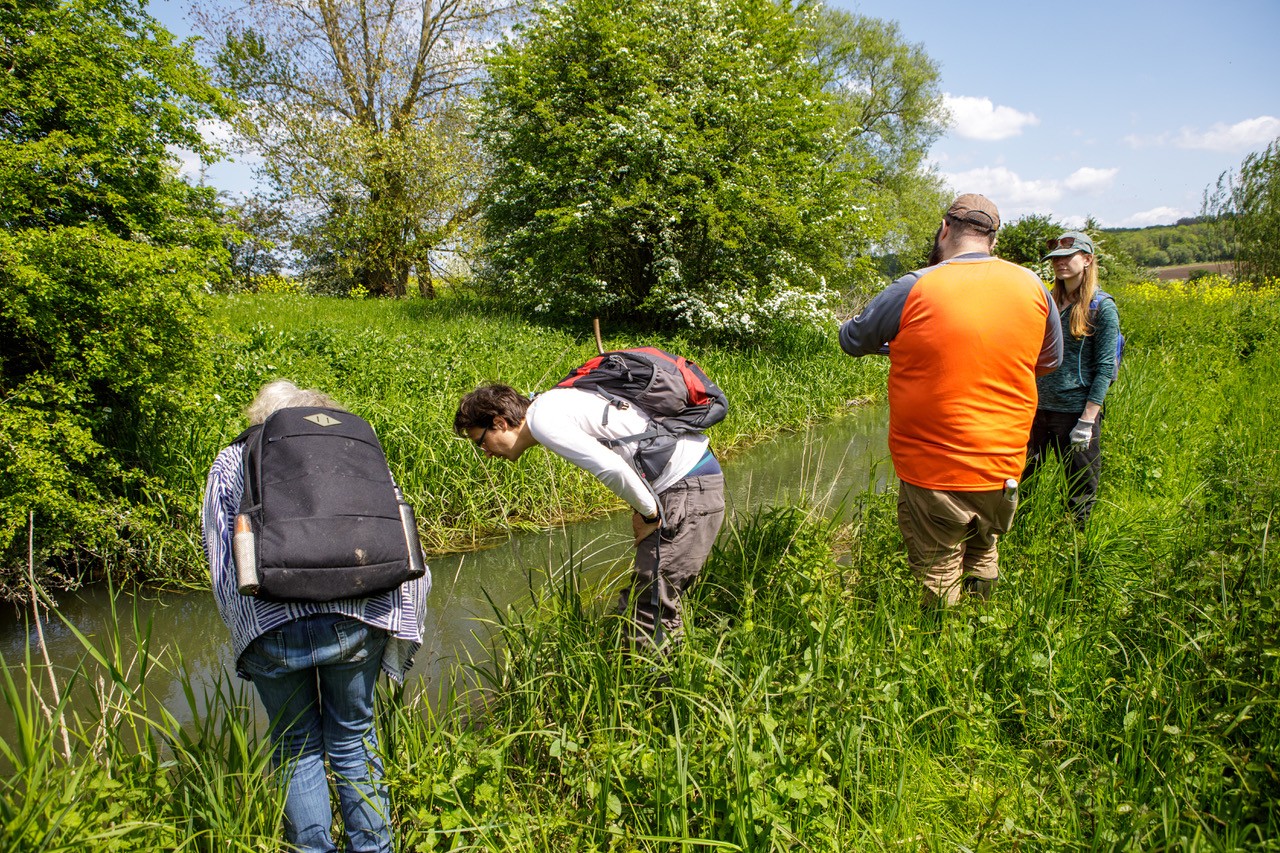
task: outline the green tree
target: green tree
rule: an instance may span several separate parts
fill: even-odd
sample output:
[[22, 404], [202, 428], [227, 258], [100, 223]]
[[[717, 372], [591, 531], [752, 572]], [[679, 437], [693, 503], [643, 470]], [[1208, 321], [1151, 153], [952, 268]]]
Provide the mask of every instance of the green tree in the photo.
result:
[[742, 335], [783, 319], [813, 321], [851, 277], [842, 244], [856, 215], [847, 175], [830, 162], [832, 123], [821, 72], [809, 59], [807, 37], [787, 9], [767, 0], [638, 0], [620, 5], [609, 0], [569, 0], [540, 8], [535, 19], [502, 42], [489, 61], [490, 80], [483, 94], [480, 134], [495, 163], [485, 212], [489, 254], [488, 286], [535, 313], [562, 319], [593, 317], [638, 319], [646, 323]]
[[1229, 235], [1222, 233], [1220, 226], [1206, 217], [1180, 219], [1175, 225], [1150, 226], [1139, 229], [1106, 229], [1106, 233], [1112, 240], [1115, 247], [1131, 256], [1136, 264], [1142, 267], [1156, 267], [1170, 265], [1174, 256], [1183, 257], [1190, 263], [1205, 263], [1231, 260], [1234, 254]]
[[216, 60], [224, 83], [251, 106], [239, 114], [235, 128], [263, 157], [263, 169], [287, 209], [308, 211], [296, 224], [308, 265], [332, 289], [348, 290], [355, 284], [376, 295], [403, 295], [415, 270], [423, 295], [434, 296], [431, 263], [443, 253], [465, 252], [474, 241], [475, 197], [485, 162], [470, 137], [470, 121], [463, 103], [483, 70], [481, 45], [508, 21], [517, 0], [412, 0], [228, 0], [203, 6], [198, 18], [220, 47]]
[[1032, 214], [1003, 224], [999, 231], [994, 253], [1002, 259], [1028, 267], [1047, 280], [1052, 278], [1052, 269], [1042, 260], [1047, 253], [1046, 241], [1060, 235], [1066, 228], [1046, 215]]
[[208, 192], [174, 180], [174, 166], [164, 147], [172, 145], [210, 154], [196, 126], [225, 106], [193, 59], [190, 45], [174, 43], [172, 36], [142, 12], [142, 3], [130, 0], [3, 0], [0, 4], [0, 62], [6, 73], [0, 76], [0, 224], [7, 230], [92, 224], [124, 239], [137, 235], [155, 242], [211, 245], [216, 239], [203, 217], [192, 218], [191, 211], [208, 207]]
[[213, 192], [181, 182], [166, 146], [179, 145], [208, 153], [198, 133], [198, 122], [225, 108], [190, 52], [144, 13], [140, 0], [24, 0], [0, 5], [0, 138], [0, 340], [0, 525], [0, 589], [25, 562], [28, 511], [36, 515], [36, 556], [53, 572], [74, 564], [93, 566], [128, 552], [147, 536], [162, 535], [151, 502], [166, 486], [153, 476], [156, 448], [163, 448], [163, 428], [200, 378], [205, 327], [197, 304], [198, 291], [227, 273]]
[[229, 287], [234, 290], [253, 290], [264, 277], [279, 276], [289, 262], [288, 249], [291, 235], [287, 226], [285, 213], [280, 206], [256, 196], [228, 202], [224, 212], [224, 221], [229, 227], [224, 241], [230, 257], [230, 275]]
[[1206, 192], [1205, 209], [1233, 246], [1237, 277], [1259, 281], [1280, 276], [1280, 137], [1262, 151], [1248, 154], [1237, 171], [1222, 173], [1215, 187]]
[[833, 100], [834, 131], [829, 137], [835, 144], [830, 156], [840, 169], [853, 177], [860, 213], [857, 228], [845, 243], [850, 263], [866, 264], [871, 254], [894, 257], [900, 267], [914, 268], [925, 262], [949, 194], [939, 174], [925, 162], [928, 150], [946, 128], [950, 118], [941, 99], [939, 67], [919, 44], [906, 43], [897, 24], [826, 7], [802, 7], [797, 15], [810, 25], [812, 58], [826, 79], [824, 87]]

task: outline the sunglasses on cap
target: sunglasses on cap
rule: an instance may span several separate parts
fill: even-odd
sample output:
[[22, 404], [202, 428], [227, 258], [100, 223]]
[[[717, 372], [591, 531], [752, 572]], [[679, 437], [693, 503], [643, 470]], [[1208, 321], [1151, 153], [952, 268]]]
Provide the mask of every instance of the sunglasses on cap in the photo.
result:
[[[1053, 238], [1046, 240], [1046, 246], [1049, 251], [1053, 251], [1059, 249], [1069, 249], [1075, 247], [1078, 238], [1067, 236], [1069, 237]], [[1080, 248], [1084, 250], [1086, 246], [1082, 245]]]

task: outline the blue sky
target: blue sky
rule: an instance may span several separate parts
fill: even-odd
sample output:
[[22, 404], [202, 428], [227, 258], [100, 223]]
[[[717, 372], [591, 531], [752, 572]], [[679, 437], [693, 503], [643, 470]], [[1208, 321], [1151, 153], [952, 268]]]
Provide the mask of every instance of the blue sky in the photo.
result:
[[[980, 191], [996, 202], [1006, 222], [1034, 212], [1074, 225], [1091, 215], [1108, 227], [1166, 224], [1199, 212], [1204, 191], [1225, 170], [1236, 168], [1246, 155], [1280, 136], [1280, 54], [1274, 42], [1280, 31], [1280, 0], [1165, 0], [1079, 0], [1061, 5], [1036, 2], [941, 2], [937, 0], [828, 0], [830, 6], [898, 22], [903, 39], [920, 44], [941, 67], [941, 86], [954, 119], [953, 127], [932, 149], [933, 162], [956, 192]], [[240, 156], [236, 162], [216, 164], [205, 173], [208, 183], [237, 194], [252, 191], [251, 158]], [[181, 0], [151, 0], [151, 13], [178, 36], [191, 35]]]
[[956, 192], [980, 191], [996, 202], [1006, 222], [1034, 212], [1074, 225], [1091, 215], [1108, 227], [1166, 224], [1199, 212], [1204, 190], [1226, 171], [1280, 136], [1280, 0], [1164, 0], [1078, 0], [1070, 3], [1014, 2], [938, 2], [934, 0], [829, 0], [829, 5], [873, 17], [897, 20], [903, 40], [920, 44], [941, 67], [941, 86], [956, 122], [932, 149], [932, 159]]

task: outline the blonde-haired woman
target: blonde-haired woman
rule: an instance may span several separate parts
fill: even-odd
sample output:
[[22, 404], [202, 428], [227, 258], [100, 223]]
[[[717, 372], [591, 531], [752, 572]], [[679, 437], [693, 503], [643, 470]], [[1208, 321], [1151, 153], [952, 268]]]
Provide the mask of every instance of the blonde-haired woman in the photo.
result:
[[1055, 278], [1052, 294], [1060, 314], [1064, 346], [1062, 363], [1058, 370], [1036, 380], [1039, 398], [1028, 445], [1028, 475], [1040, 466], [1049, 450], [1060, 455], [1068, 478], [1068, 504], [1078, 525], [1083, 526], [1091, 514], [1100, 480], [1101, 466], [1100, 438], [1105, 397], [1116, 374], [1116, 348], [1119, 331], [1118, 312], [1113, 298], [1098, 288], [1098, 273], [1093, 240], [1081, 231], [1069, 231], [1049, 241], [1046, 259], [1052, 262]]

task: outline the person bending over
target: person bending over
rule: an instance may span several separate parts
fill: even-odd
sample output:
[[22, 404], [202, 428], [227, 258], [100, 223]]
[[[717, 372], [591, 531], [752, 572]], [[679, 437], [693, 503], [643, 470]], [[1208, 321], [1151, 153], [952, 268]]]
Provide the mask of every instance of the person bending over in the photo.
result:
[[[326, 602], [272, 601], [240, 593], [233, 558], [234, 524], [246, 486], [244, 458], [247, 443], [243, 435], [217, 455], [208, 474], [202, 512], [203, 542], [218, 610], [231, 633], [237, 675], [252, 681], [270, 719], [274, 758], [288, 779], [284, 815], [286, 840], [298, 851], [334, 851], [327, 759], [334, 778], [348, 851], [391, 853], [392, 833], [374, 720], [374, 687], [380, 671], [401, 682], [422, 642], [422, 628], [431, 573], [377, 595]], [[280, 409], [300, 407], [342, 408], [320, 391], [300, 389], [285, 379], [264, 385], [245, 412], [251, 425], [261, 424]]]
[[622, 409], [595, 392], [571, 388], [552, 388], [532, 400], [504, 384], [482, 386], [461, 399], [454, 421], [455, 432], [470, 439], [485, 455], [515, 462], [529, 449], [540, 445], [596, 477], [633, 509], [631, 520], [636, 550], [634, 575], [619, 599], [619, 612], [631, 617], [631, 640], [639, 646], [667, 648], [683, 639], [680, 597], [694, 583], [712, 549], [724, 516], [724, 476], [704, 434], [680, 434], [669, 462], [651, 483], [640, 475], [635, 464], [636, 445], [625, 441], [610, 447], [601, 442], [625, 439], [647, 430], [650, 419], [634, 404]]

